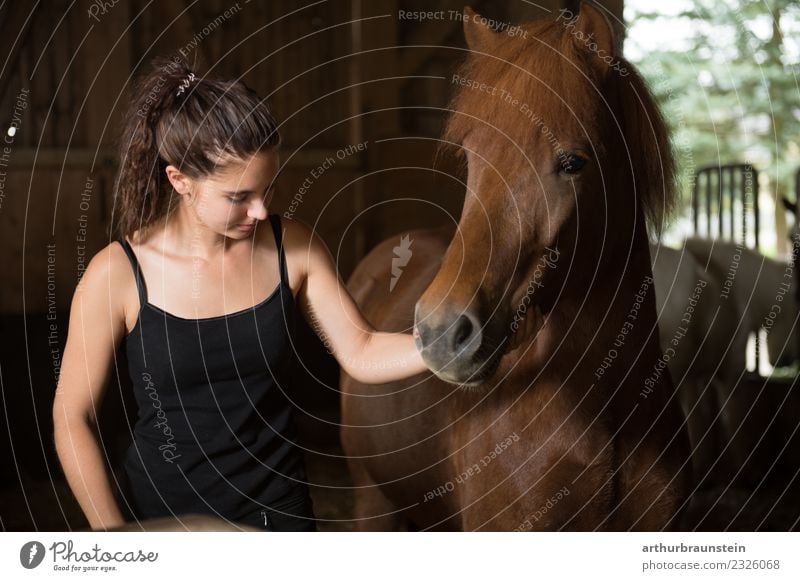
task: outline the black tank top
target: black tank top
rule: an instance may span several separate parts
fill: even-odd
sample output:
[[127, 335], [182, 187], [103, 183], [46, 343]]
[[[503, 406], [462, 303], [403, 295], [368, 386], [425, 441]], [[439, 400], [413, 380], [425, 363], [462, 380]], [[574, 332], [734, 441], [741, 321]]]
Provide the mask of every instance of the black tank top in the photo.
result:
[[131, 486], [136, 517], [143, 518], [201, 512], [236, 520], [306, 486], [301, 452], [296, 447], [289, 377], [296, 311], [287, 276], [279, 216], [269, 215], [279, 253], [280, 282], [275, 290], [259, 304], [232, 314], [200, 319], [176, 317], [149, 303], [137, 259], [126, 239], [120, 241], [134, 269], [140, 304], [137, 324], [124, 340], [138, 411], [133, 442], [126, 454], [125, 467]]

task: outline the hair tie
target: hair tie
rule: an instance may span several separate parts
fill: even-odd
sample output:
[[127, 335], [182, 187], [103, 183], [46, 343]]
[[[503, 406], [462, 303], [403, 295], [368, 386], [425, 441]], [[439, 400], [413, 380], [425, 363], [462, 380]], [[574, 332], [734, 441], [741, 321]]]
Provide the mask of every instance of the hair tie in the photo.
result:
[[186, 79], [182, 81], [176, 96], [180, 96], [189, 86], [195, 79], [195, 76], [193, 72], [190, 72]]

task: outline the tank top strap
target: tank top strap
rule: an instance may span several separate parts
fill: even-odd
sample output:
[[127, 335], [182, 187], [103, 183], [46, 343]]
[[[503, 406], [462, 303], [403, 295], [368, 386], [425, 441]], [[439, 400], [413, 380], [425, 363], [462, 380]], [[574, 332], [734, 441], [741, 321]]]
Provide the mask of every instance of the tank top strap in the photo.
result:
[[287, 285], [289, 285], [289, 281], [287, 272], [286, 261], [284, 250], [282, 236], [282, 228], [279, 214], [269, 214], [269, 219], [272, 226], [276, 244], [276, 248], [278, 249], [281, 281]]
[[118, 240], [129, 260], [135, 277], [140, 304], [141, 309], [147, 302], [147, 296], [146, 289], [138, 261], [130, 245], [124, 237]]

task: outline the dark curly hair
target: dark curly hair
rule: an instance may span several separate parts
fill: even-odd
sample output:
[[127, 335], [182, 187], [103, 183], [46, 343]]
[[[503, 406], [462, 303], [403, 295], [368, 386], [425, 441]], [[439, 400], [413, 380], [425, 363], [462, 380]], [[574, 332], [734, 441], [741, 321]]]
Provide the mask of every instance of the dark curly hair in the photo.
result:
[[152, 70], [137, 83], [125, 118], [119, 146], [120, 164], [115, 188], [117, 209], [116, 228], [118, 235], [128, 236], [139, 230], [144, 230], [172, 212], [177, 205], [170, 201], [173, 195], [164, 171], [171, 164], [189, 177], [197, 179], [221, 168], [220, 161], [223, 156], [244, 159], [261, 151], [277, 147], [281, 143], [277, 125], [265, 101], [241, 81], [227, 81], [202, 77], [193, 72], [186, 63], [178, 59], [157, 58], [152, 62]]

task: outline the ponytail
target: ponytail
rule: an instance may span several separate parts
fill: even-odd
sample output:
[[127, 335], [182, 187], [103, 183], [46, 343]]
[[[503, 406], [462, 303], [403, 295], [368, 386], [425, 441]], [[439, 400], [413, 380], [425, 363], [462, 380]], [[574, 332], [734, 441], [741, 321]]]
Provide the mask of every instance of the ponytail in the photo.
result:
[[116, 222], [117, 233], [121, 236], [132, 236], [137, 230], [142, 231], [168, 216], [177, 205], [172, 198], [172, 191], [164, 169], [172, 164], [186, 175], [195, 179], [208, 175], [220, 168], [220, 158], [227, 155], [241, 160], [263, 150], [278, 147], [280, 140], [277, 125], [266, 103], [253, 91], [239, 81], [225, 81], [202, 78], [181, 61], [160, 58], [153, 61], [153, 69], [136, 84], [130, 105], [125, 115], [119, 149], [120, 166], [115, 191], [119, 209]]

